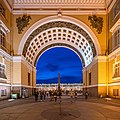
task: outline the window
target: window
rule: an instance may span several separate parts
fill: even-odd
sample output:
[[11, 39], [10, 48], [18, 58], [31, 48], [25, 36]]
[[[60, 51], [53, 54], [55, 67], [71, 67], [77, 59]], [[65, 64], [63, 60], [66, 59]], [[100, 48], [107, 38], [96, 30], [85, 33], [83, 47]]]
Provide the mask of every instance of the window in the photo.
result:
[[119, 96], [119, 89], [113, 89], [113, 96]]
[[113, 49], [118, 47], [120, 43], [120, 27], [113, 35], [112, 42], [113, 40]]
[[89, 85], [91, 85], [91, 73], [89, 73]]
[[28, 85], [30, 85], [30, 73], [28, 73]]
[[0, 12], [5, 18], [5, 10], [3, 6], [2, 5], [1, 3], [0, 6]]
[[6, 96], [7, 94], [7, 90], [5, 89], [6, 90], [1, 90], [1, 96]]
[[0, 63], [0, 78], [7, 79], [6, 75], [5, 74], [5, 67], [6, 69], [5, 64], [1, 63]]
[[0, 31], [0, 44], [1, 46], [6, 47], [6, 37], [5, 33], [1, 30]]
[[113, 8], [113, 19], [117, 16], [120, 11], [120, 0], [118, 0], [115, 4]]
[[116, 62], [113, 66], [113, 71], [114, 69], [113, 76], [114, 78], [119, 77], [120, 77], [120, 62]]
[[7, 47], [6, 43], [7, 44], [6, 40], [7, 36], [7, 34], [9, 31], [9, 30], [6, 25], [1, 21], [3, 20], [0, 20], [0, 48], [4, 49], [2, 50], [7, 50], [6, 46]]

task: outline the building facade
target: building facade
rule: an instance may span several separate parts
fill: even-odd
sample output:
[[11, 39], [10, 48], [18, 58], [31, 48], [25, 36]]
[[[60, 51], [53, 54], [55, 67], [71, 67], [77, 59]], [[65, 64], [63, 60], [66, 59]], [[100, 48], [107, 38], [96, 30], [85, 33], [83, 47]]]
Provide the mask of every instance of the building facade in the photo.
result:
[[99, 97], [100, 96], [106, 97], [107, 96], [118, 98], [120, 98], [120, 33], [120, 0], [63, 0], [5, 0], [7, 1], [1, 0], [0, 3], [0, 99], [9, 98], [11, 94], [15, 93], [22, 97], [23, 95], [27, 97], [33, 94], [36, 87], [36, 63], [40, 56], [47, 50], [54, 47], [58, 46], [62, 46], [70, 49], [74, 51], [80, 58], [82, 62], [83, 66], [83, 89], [88, 91], [91, 96]]

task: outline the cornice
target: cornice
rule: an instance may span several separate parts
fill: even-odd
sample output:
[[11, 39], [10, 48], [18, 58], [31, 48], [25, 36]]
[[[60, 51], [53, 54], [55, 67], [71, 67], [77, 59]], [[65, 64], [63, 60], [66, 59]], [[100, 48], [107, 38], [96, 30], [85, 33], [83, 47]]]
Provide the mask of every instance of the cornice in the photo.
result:
[[27, 66], [28, 69], [32, 71], [35, 71], [35, 67], [28, 63], [24, 57], [25, 56], [13, 56], [13, 62], [18, 62], [19, 63], [20, 62]]
[[8, 60], [12, 60], [12, 56], [11, 56], [6, 52], [0, 48], [0, 56], [2, 56], [8, 59]]
[[120, 47], [118, 48], [108, 55], [109, 61], [115, 58], [115, 57], [120, 55]]
[[102, 56], [98, 55], [100, 56], [95, 56], [92, 61], [92, 63], [88, 65], [88, 66], [83, 68], [83, 72], [84, 71], [91, 69], [93, 65], [94, 65], [99, 62], [106, 62], [106, 58], [107, 60], [106, 56]]
[[0, 21], [0, 27], [1, 27], [6, 31], [4, 32], [8, 32], [7, 33], [11, 31], [7, 28], [7, 27], [2, 21], [1, 19]]
[[6, 5], [10, 12], [12, 12], [12, 1], [10, 0], [6, 1], [8, 0], [4, 0], [5, 5]]
[[54, 8], [59, 6], [60, 9], [61, 7], [64, 8], [66, 6], [68, 6], [72, 8], [77, 6], [82, 7], [92, 7], [90, 6], [100, 8], [100, 7], [104, 7], [104, 0], [98, 0], [100, 1], [96, 0], [76, 0], [78, 1], [74, 0], [14, 0], [14, 8], [25, 8], [26, 6], [30, 8], [31, 6], [36, 8], [36, 7], [40, 8], [43, 7], [41, 8], [48, 7], [46, 8], [53, 6]]
[[[87, 10], [75, 9], [76, 10], [70, 9], [72, 10], [60, 10], [61, 11], [63, 15], [88, 15], [92, 14], [90, 15], [95, 14], [102, 15], [106, 15], [106, 13], [105, 9], [103, 10], [95, 10], [97, 9], [93, 10], [91, 10], [85, 9]], [[58, 14], [59, 11], [58, 9], [54, 10], [43, 10], [45, 9], [41, 10], [23, 10], [19, 9], [21, 10], [13, 10], [13, 14], [16, 15], [26, 14], [33, 15], [54, 15]]]
[[105, 8], [105, 4], [104, 0], [98, 0], [100, 1], [96, 0], [46, 0], [48, 1], [44, 0], [20, 0], [22, 1], [18, 0], [14, 0], [14, 7], [13, 14], [27, 14], [25, 13], [32, 14], [42, 14], [46, 15], [46, 14], [48, 15], [49, 13], [49, 15], [58, 13], [58, 11], [60, 11], [64, 14], [70, 15], [73, 14], [71, 15], [75, 14], [77, 15], [84, 14], [91, 14], [95, 13], [100, 14], [106, 14]]
[[110, 12], [117, 0], [108, 0], [110, 1], [109, 4], [108, 8], [108, 12]]

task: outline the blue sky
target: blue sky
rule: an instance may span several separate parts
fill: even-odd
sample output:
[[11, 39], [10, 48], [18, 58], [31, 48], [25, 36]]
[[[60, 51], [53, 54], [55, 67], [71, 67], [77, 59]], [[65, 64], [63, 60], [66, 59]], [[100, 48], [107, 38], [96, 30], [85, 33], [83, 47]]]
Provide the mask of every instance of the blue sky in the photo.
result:
[[41, 55], [39, 59], [36, 66], [37, 73], [35, 74], [37, 75], [36, 78], [37, 79], [36, 82], [37, 84], [46, 83], [57, 83], [58, 81], [58, 72], [60, 73], [60, 77], [61, 83], [81, 83], [82, 81], [82, 64], [80, 59], [76, 53], [71, 50], [67, 48], [61, 47], [56, 47], [48, 50]]

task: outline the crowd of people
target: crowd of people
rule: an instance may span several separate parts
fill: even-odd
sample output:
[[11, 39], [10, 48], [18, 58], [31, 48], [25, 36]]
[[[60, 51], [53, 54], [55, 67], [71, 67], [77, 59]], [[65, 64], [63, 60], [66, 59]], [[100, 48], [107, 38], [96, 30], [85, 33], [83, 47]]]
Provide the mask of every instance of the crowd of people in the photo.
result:
[[[50, 97], [50, 101], [55, 101], [56, 102], [59, 95], [59, 99], [61, 102], [62, 90], [48, 90], [50, 91], [41, 90], [37, 91], [39, 90], [35, 90], [35, 101], [38, 101], [39, 98], [40, 101], [44, 101], [46, 98], [47, 97], [49, 96]], [[76, 100], [78, 96], [78, 95], [76, 90], [72, 90], [72, 89], [69, 91], [70, 99], [71, 97], [71, 101], [72, 103], [74, 98]], [[88, 97], [88, 92], [85, 92], [85, 99], [89, 98]], [[69, 93], [65, 94], [68, 95], [68, 94]]]
[[50, 96], [50, 101], [54, 100], [56, 103], [57, 99], [57, 96], [59, 96], [59, 99], [62, 94], [61, 90], [49, 90], [51, 91], [39, 90], [41, 91], [36, 90], [35, 93], [35, 101], [38, 101], [38, 98], [40, 98], [40, 101], [44, 101], [46, 97], [47, 95], [47, 97]]

